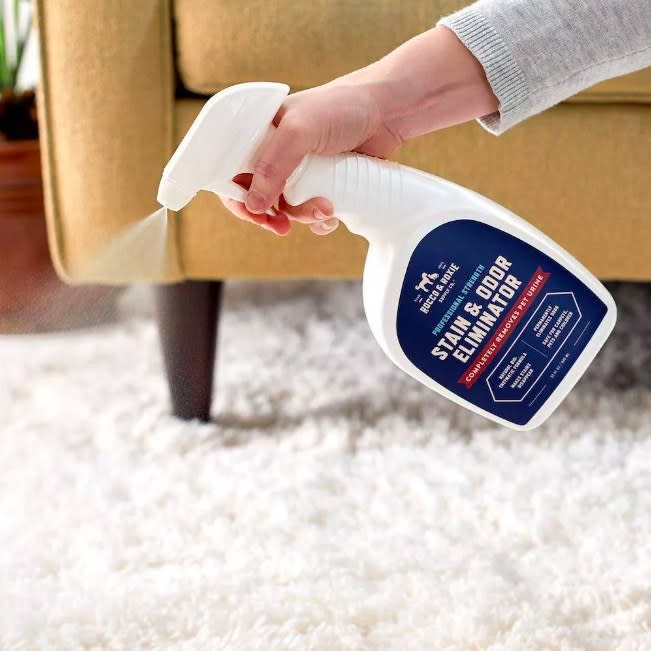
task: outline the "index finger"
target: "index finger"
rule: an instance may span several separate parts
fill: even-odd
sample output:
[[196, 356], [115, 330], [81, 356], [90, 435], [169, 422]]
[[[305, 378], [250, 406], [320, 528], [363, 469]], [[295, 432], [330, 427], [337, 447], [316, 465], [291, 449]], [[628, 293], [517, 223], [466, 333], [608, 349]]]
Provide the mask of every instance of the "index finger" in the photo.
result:
[[292, 117], [292, 112], [287, 112], [259, 153], [253, 172], [251, 186], [246, 198], [246, 206], [249, 212], [257, 214], [265, 212], [275, 201], [280, 195], [288, 178], [299, 165], [306, 154], [310, 153], [313, 147], [313, 137], [310, 127]]

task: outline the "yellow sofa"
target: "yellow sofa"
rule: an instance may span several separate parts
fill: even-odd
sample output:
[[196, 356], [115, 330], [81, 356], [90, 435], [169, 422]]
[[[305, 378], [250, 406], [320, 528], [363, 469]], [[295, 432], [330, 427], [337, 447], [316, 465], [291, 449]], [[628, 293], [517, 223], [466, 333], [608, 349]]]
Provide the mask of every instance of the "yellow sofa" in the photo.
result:
[[[440, 16], [466, 5], [468, 0], [430, 0], [359, 2], [339, 0], [233, 2], [229, 0], [37, 0], [42, 67], [39, 109], [42, 131], [48, 226], [52, 255], [59, 274], [72, 283], [86, 282], [84, 261], [126, 226], [152, 211], [162, 167], [208, 96], [226, 86], [248, 80], [284, 81], [295, 90], [315, 85], [375, 60], [414, 34], [430, 28]], [[398, 159], [472, 188], [512, 209], [554, 238], [603, 279], [651, 280], [651, 74], [651, 68], [601, 84], [495, 138], [474, 123], [452, 128], [407, 143]], [[203, 318], [200, 337], [209, 338], [215, 327], [208, 317], [219, 301], [219, 280], [230, 278], [349, 278], [361, 275], [366, 243], [341, 228], [332, 236], [318, 237], [299, 227], [285, 240], [230, 217], [215, 197], [204, 193], [172, 219], [167, 241], [169, 265], [138, 277], [156, 283], [176, 283], [161, 291], [162, 331], [175, 411], [181, 415], [208, 417], [212, 346], [192, 351], [183, 342], [192, 321], [178, 316], [180, 304]]]

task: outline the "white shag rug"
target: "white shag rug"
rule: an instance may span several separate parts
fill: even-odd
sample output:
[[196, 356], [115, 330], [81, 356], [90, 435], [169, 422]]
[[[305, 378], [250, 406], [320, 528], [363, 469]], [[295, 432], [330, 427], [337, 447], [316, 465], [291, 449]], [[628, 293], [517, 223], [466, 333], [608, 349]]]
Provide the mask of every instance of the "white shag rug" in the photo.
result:
[[142, 288], [125, 296], [118, 323], [74, 333], [0, 338], [0, 646], [1, 650], [67, 649], [258, 650], [342, 650], [639, 651], [651, 649], [651, 285], [614, 286], [621, 319], [610, 343], [556, 415], [538, 431], [513, 434], [440, 399], [395, 369], [372, 341], [362, 315], [357, 283], [229, 284], [222, 326], [213, 424], [181, 423], [168, 416], [166, 391], [148, 294]]

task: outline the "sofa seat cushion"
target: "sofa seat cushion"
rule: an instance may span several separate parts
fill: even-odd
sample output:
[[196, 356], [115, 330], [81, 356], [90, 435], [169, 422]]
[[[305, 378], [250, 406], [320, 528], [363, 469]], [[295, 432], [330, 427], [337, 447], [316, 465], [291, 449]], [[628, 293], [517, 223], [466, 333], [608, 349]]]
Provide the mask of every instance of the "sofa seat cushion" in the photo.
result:
[[[407, 39], [433, 26], [439, 18], [469, 4], [468, 0], [415, 0], [405, 3], [394, 0], [357, 1], [345, 0], [313, 0], [306, 2], [295, 0], [253, 0], [243, 3], [232, 0], [175, 0], [174, 7], [177, 50], [177, 65], [182, 83], [187, 89], [202, 94], [212, 94], [225, 86], [246, 81], [265, 80], [286, 82], [295, 90], [317, 85], [375, 61]], [[600, 84], [576, 96], [578, 101], [626, 102], [651, 102], [651, 67], [643, 71]]]
[[[651, 279], [651, 221], [649, 217], [651, 185], [640, 180], [651, 166], [651, 113], [646, 106], [631, 104], [563, 104], [534, 117], [499, 138], [490, 137], [477, 124], [469, 123], [414, 139], [399, 151], [399, 161], [474, 189], [510, 209], [538, 227], [566, 248], [593, 272], [606, 279]], [[217, 198], [209, 192], [201, 192], [174, 218], [183, 276], [189, 278], [355, 278], [361, 274], [367, 245], [364, 239], [350, 234], [343, 225], [331, 236], [317, 237], [304, 227], [295, 227], [287, 238], [279, 238], [255, 226], [232, 217]], [[175, 116], [176, 139], [181, 139], [204, 104], [200, 99], [177, 101]], [[532, 142], [543, 155], [532, 155]]]

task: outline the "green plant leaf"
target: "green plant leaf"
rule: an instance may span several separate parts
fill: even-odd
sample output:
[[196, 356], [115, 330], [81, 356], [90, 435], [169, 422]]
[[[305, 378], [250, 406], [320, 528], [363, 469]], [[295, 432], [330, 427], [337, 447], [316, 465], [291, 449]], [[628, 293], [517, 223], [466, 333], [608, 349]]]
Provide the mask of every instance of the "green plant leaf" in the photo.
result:
[[7, 63], [6, 56], [5, 33], [5, 29], [4, 20], [0, 19], [0, 88], [6, 88], [11, 86], [11, 80], [12, 76]]

